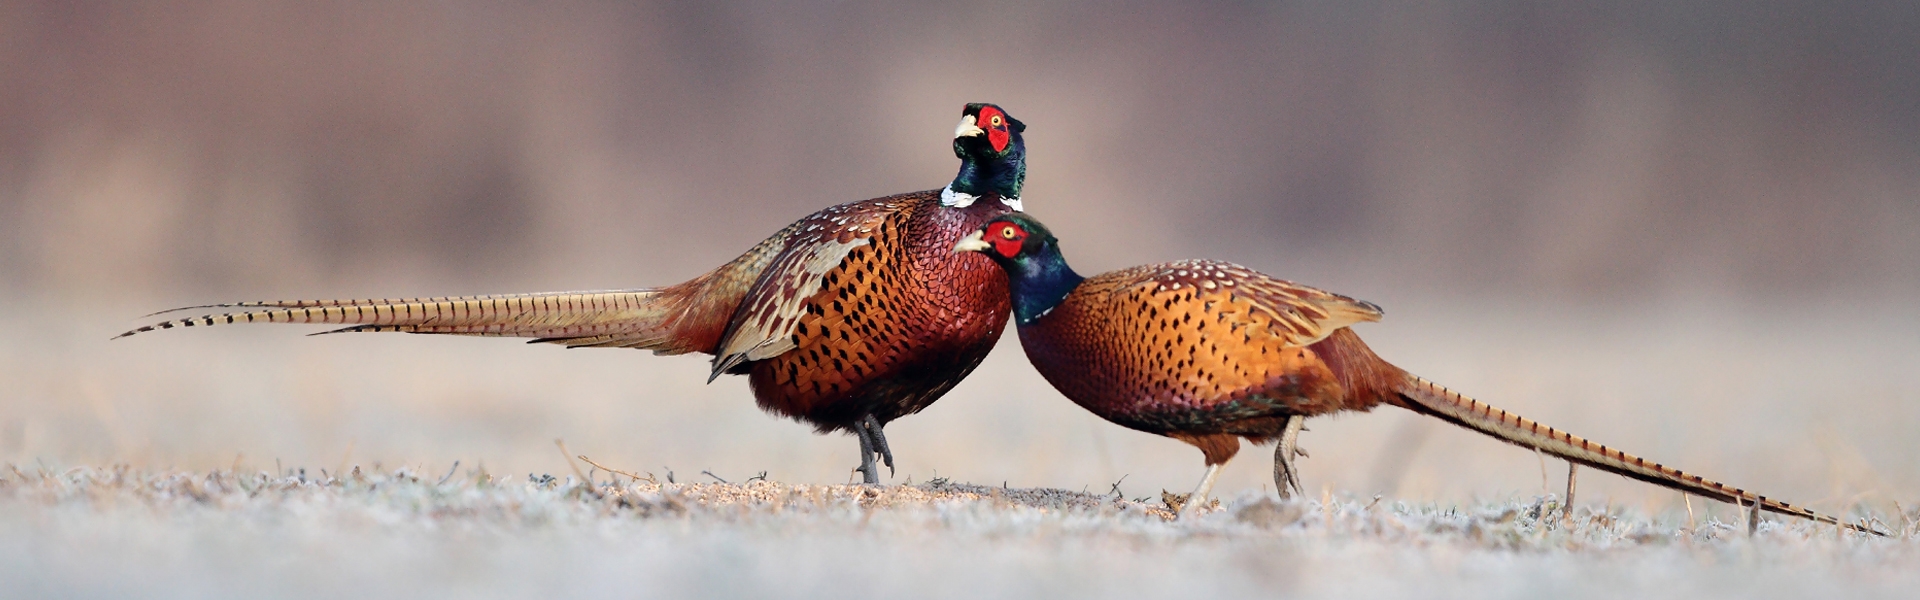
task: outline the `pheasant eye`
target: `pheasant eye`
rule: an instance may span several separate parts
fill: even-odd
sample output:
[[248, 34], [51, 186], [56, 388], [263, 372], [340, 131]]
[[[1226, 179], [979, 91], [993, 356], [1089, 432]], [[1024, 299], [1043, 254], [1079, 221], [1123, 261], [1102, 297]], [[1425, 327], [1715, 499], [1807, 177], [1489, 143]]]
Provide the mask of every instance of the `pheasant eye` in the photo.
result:
[[1008, 225], [1001, 228], [1001, 238], [1012, 240], [1018, 236], [1018, 228], [1012, 225]]
[[1012, 135], [1009, 130], [1011, 119], [995, 107], [983, 107], [980, 113], [980, 120], [986, 132], [987, 140], [995, 153], [1006, 152], [1012, 141]]

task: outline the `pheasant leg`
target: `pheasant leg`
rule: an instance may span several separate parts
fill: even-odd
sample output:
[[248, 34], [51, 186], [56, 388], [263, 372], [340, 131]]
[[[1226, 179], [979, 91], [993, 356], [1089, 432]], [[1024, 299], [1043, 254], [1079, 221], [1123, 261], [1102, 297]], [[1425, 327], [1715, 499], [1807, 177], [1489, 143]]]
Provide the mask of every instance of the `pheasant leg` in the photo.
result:
[[1207, 473], [1198, 487], [1189, 495], [1187, 500], [1182, 507], [1179, 517], [1183, 518], [1199, 509], [1198, 507], [1206, 503], [1207, 497], [1223, 464], [1208, 465]]
[[860, 446], [861, 465], [856, 469], [863, 474], [863, 483], [870, 485], [875, 485], [879, 483], [875, 461], [875, 451], [873, 442], [866, 426], [865, 420], [855, 423], [854, 430]]
[[1297, 467], [1294, 462], [1294, 458], [1306, 456], [1305, 452], [1298, 449], [1298, 437], [1303, 428], [1304, 417], [1297, 415], [1288, 417], [1287, 423], [1276, 447], [1273, 471], [1276, 488], [1281, 499], [1288, 499], [1297, 494], [1304, 497], [1304, 491], [1299, 481]]
[[872, 441], [873, 451], [880, 455], [884, 463], [889, 469], [889, 477], [895, 476], [895, 463], [887, 441], [884, 435], [883, 426], [874, 416], [868, 415], [863, 419]]

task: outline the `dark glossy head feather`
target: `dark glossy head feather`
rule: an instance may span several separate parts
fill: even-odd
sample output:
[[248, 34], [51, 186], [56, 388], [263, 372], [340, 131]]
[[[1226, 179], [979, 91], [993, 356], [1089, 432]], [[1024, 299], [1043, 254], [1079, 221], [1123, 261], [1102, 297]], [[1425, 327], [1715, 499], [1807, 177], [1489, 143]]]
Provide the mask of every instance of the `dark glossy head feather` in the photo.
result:
[[949, 188], [952, 192], [978, 197], [994, 194], [1017, 203], [1024, 182], [1025, 166], [1023, 131], [1026, 126], [996, 105], [984, 103], [967, 104], [953, 138], [953, 151], [963, 161], [960, 171]]
[[1045, 314], [1066, 297], [1083, 279], [1069, 267], [1060, 251], [1057, 238], [1038, 220], [1023, 213], [1010, 213], [995, 218], [957, 243], [954, 250], [980, 252], [990, 257], [1008, 273], [1011, 297], [1017, 322], [1022, 325], [1030, 324]]

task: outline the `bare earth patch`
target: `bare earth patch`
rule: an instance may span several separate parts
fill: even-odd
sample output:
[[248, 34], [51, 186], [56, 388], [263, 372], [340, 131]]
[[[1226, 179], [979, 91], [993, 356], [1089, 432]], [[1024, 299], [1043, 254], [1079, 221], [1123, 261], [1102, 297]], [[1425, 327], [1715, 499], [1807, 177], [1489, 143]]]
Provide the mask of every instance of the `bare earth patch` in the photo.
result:
[[1165, 596], [1170, 595], [1349, 597], [1588, 597], [1801, 596], [1840, 591], [1851, 597], [1901, 596], [1920, 588], [1911, 516], [1878, 515], [1882, 527], [1902, 534], [1877, 540], [1801, 521], [1765, 518], [1750, 538], [1743, 523], [1658, 519], [1621, 511], [1576, 509], [1569, 525], [1552, 496], [1454, 507], [1364, 497], [1282, 502], [1252, 495], [1229, 500], [1185, 522], [1171, 520], [1166, 504], [1110, 495], [934, 482], [881, 487], [778, 483], [677, 483], [619, 478], [587, 486], [571, 476], [495, 477], [474, 469], [440, 474], [353, 469], [342, 477], [293, 473], [174, 472], [82, 467], [59, 472], [13, 465], [0, 473], [0, 575], [12, 592], [34, 597], [318, 597], [367, 596], [552, 597], [560, 594], [887, 597]]

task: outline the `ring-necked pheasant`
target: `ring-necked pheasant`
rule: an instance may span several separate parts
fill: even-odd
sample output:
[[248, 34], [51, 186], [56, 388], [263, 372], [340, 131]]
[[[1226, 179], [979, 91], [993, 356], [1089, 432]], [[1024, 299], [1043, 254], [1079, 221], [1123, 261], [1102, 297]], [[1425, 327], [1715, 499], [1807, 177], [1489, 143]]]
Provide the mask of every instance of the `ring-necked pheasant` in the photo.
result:
[[762, 409], [812, 424], [818, 432], [849, 431], [859, 439], [864, 482], [878, 483], [876, 456], [891, 469], [894, 461], [883, 433], [884, 424], [927, 407], [978, 366], [1001, 335], [1009, 312], [1005, 275], [985, 257], [953, 254], [953, 243], [992, 218], [1019, 209], [1025, 171], [1023, 125], [993, 104], [968, 104], [954, 136], [953, 151], [963, 160], [958, 174], [946, 188], [852, 202], [827, 208], [793, 223], [725, 265], [681, 284], [662, 288], [406, 299], [243, 302], [176, 309], [244, 309], [166, 321], [125, 332], [120, 337], [159, 329], [250, 322], [351, 324], [329, 332], [392, 332], [521, 337], [573, 347], [647, 348], [658, 354], [709, 353], [715, 355], [709, 380], [723, 373], [745, 374]]
[[1201, 505], [1221, 467], [1239, 451], [1241, 437], [1257, 444], [1276, 440], [1275, 483], [1283, 497], [1299, 487], [1292, 461], [1302, 418], [1344, 411], [1367, 411], [1384, 402], [1575, 462], [1684, 492], [1833, 524], [1838, 519], [1705, 479], [1600, 445], [1462, 396], [1402, 370], [1376, 356], [1348, 326], [1382, 318], [1377, 305], [1270, 277], [1234, 264], [1200, 259], [1128, 268], [1083, 279], [1068, 266], [1053, 235], [1039, 221], [1020, 213], [995, 218], [955, 245], [955, 252], [984, 252], [1007, 271], [1018, 334], [1031, 363], [1058, 390], [1080, 406], [1115, 424], [1188, 442], [1203, 451], [1208, 472], [1185, 506]]

